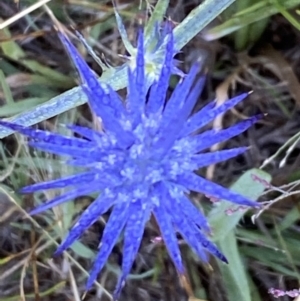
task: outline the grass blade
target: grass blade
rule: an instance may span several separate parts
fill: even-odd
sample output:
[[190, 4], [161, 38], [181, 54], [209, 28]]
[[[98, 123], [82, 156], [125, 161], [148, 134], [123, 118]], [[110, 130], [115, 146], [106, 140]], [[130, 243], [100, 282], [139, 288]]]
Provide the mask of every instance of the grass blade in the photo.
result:
[[[218, 262], [227, 294], [228, 300], [233, 301], [239, 300], [248, 301], [252, 301], [251, 292], [254, 288], [250, 285], [243, 261], [239, 251], [234, 229], [244, 214], [244, 212], [236, 212], [231, 216], [226, 216], [225, 211], [233, 205], [227, 202], [221, 202], [218, 206], [211, 211], [209, 215], [209, 222], [214, 232], [213, 239], [216, 240], [220, 249], [226, 257], [229, 263], [228, 265], [224, 265], [222, 262]], [[253, 175], [264, 181], [270, 182], [271, 176], [265, 172], [257, 169], [251, 169], [241, 176], [238, 181], [231, 186], [232, 190], [245, 196], [252, 200], [256, 200], [261, 195], [265, 188], [260, 182], [252, 180]]]
[[151, 33], [156, 25], [158, 22], [158, 24], [162, 22], [165, 15], [168, 7], [169, 5], [169, 0], [159, 0], [156, 5], [146, 26], [145, 31], [145, 36], [146, 38], [150, 36], [151, 34]]

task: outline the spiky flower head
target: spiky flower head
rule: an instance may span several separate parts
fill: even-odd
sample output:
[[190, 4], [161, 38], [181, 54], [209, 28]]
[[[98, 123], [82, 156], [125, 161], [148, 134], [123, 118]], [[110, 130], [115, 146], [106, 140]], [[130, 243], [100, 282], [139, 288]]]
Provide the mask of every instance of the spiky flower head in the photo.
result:
[[220, 131], [210, 130], [197, 134], [199, 129], [243, 100], [248, 94], [243, 94], [233, 98], [219, 106], [213, 101], [192, 116], [191, 113], [204, 83], [203, 77], [198, 78], [199, 65], [195, 64], [183, 80], [179, 82], [169, 100], [165, 100], [172, 68], [174, 50], [173, 35], [169, 32], [163, 64], [158, 78], [148, 90], [146, 85], [144, 36], [142, 31], [138, 34], [136, 68], [128, 68], [128, 93], [125, 103], [110, 86], [99, 83], [96, 77], [71, 43], [63, 34], [59, 35], [80, 75], [83, 89], [87, 95], [91, 109], [103, 124], [103, 130], [99, 131], [75, 125], [68, 127], [82, 138], [68, 137], [55, 133], [28, 128], [2, 121], [1, 125], [8, 127], [32, 138], [31, 145], [51, 153], [70, 157], [67, 163], [85, 170], [56, 180], [34, 184], [22, 189], [22, 193], [32, 193], [37, 191], [69, 187], [69, 191], [34, 209], [30, 214], [36, 214], [80, 196], [98, 192], [99, 195], [82, 214], [67, 236], [58, 248], [55, 254], [60, 254], [82, 235], [84, 231], [97, 221], [100, 216], [112, 208], [110, 216], [103, 233], [99, 251], [96, 257], [87, 282], [89, 289], [105, 264], [122, 231], [124, 236], [122, 271], [116, 287], [115, 297], [117, 297], [125, 280], [131, 269], [140, 245], [146, 223], [153, 213], [159, 227], [166, 247], [178, 271], [184, 274], [184, 268], [176, 236], [177, 230], [202, 260], [207, 261], [206, 250], [226, 263], [226, 259], [206, 236], [209, 226], [204, 216], [188, 199], [189, 192], [194, 191], [245, 206], [258, 206], [255, 202], [249, 200], [244, 197], [199, 176], [194, 172], [199, 168], [223, 161], [245, 152], [247, 148], [243, 147], [213, 152], [202, 152], [216, 143], [224, 141], [243, 132], [258, 120], [260, 116], [253, 117], [234, 126]]

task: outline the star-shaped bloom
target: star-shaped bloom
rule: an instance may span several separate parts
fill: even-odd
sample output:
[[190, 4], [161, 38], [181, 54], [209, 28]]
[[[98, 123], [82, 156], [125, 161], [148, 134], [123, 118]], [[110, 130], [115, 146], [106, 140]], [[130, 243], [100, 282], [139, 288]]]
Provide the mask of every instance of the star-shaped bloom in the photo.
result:
[[128, 93], [125, 103], [111, 87], [98, 82], [97, 78], [65, 35], [59, 35], [80, 75], [84, 92], [87, 94], [92, 112], [99, 118], [103, 127], [101, 131], [75, 125], [68, 127], [79, 137], [68, 137], [55, 133], [23, 127], [19, 125], [1, 121], [0, 125], [10, 128], [32, 138], [30, 145], [48, 152], [69, 157], [67, 163], [84, 170], [63, 178], [31, 185], [22, 189], [23, 194], [52, 189], [70, 187], [69, 191], [32, 210], [30, 214], [36, 214], [80, 196], [98, 192], [98, 196], [81, 215], [55, 253], [60, 254], [72, 245], [99, 217], [110, 209], [112, 210], [102, 236], [99, 252], [96, 257], [87, 282], [87, 289], [90, 288], [105, 264], [121, 233], [124, 232], [122, 272], [117, 283], [114, 297], [118, 296], [123, 284], [131, 269], [142, 239], [145, 226], [151, 215], [155, 217], [167, 250], [179, 273], [185, 273], [176, 235], [177, 231], [203, 261], [208, 261], [207, 251], [225, 262], [226, 258], [206, 236], [209, 226], [204, 216], [187, 197], [192, 190], [219, 199], [224, 199], [241, 206], [258, 206], [257, 203], [205, 179], [195, 173], [199, 168], [229, 159], [245, 152], [248, 147], [242, 147], [212, 152], [203, 152], [215, 144], [224, 141], [245, 131], [262, 117], [257, 116], [243, 121], [232, 127], [218, 131], [214, 130], [205, 131], [199, 134], [198, 130], [239, 103], [247, 97], [247, 93], [237, 96], [218, 106], [213, 101], [194, 114], [191, 114], [204, 83], [203, 77], [198, 78], [199, 65], [195, 64], [183, 80], [181, 80], [168, 100], [166, 98], [170, 76], [172, 72], [174, 49], [173, 35], [169, 32], [165, 48], [163, 62], [158, 78], [147, 90], [143, 31], [138, 36], [136, 61], [135, 68], [128, 68]]

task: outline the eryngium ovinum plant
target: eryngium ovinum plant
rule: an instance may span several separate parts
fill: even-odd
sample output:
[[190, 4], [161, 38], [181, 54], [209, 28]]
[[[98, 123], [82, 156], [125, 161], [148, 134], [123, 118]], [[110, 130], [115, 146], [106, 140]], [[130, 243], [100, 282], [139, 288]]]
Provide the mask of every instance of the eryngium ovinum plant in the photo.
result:
[[[102, 124], [102, 130], [97, 130], [76, 125], [68, 126], [79, 137], [68, 137], [52, 132], [29, 128], [3, 121], [0, 124], [32, 138], [29, 145], [54, 154], [70, 157], [66, 163], [79, 168], [80, 172], [55, 180], [33, 184], [22, 189], [22, 193], [32, 193], [37, 191], [69, 187], [69, 191], [47, 202], [32, 210], [30, 214], [36, 214], [81, 196], [99, 192], [98, 196], [84, 211], [54, 254], [60, 254], [72, 245], [82, 235], [84, 231], [96, 222], [101, 215], [112, 209], [111, 213], [103, 233], [100, 247], [85, 287], [89, 289], [103, 268], [121, 233], [124, 232], [122, 271], [117, 283], [114, 295], [116, 300], [131, 269], [142, 239], [145, 226], [152, 214], [155, 218], [160, 230], [162, 239], [175, 266], [179, 273], [185, 273], [176, 235], [177, 231], [203, 261], [208, 261], [208, 252], [227, 263], [226, 258], [206, 236], [210, 229], [205, 217], [189, 200], [189, 192], [194, 191], [219, 199], [224, 199], [239, 205], [257, 207], [257, 203], [205, 179], [195, 173], [199, 168], [229, 159], [245, 152], [248, 147], [242, 147], [212, 152], [203, 152], [216, 143], [224, 141], [245, 131], [262, 116], [256, 116], [223, 130], [209, 130], [198, 134], [199, 130], [219, 115], [224, 113], [246, 98], [248, 94], [242, 94], [227, 101], [219, 106], [215, 102], [211, 102], [192, 115], [192, 111], [204, 84], [204, 77], [198, 77], [200, 66], [197, 62], [177, 85], [169, 99], [166, 99], [170, 76], [178, 71], [174, 65], [174, 42], [171, 28], [167, 25], [164, 29], [165, 49], [159, 69], [145, 49], [143, 29], [138, 35], [136, 60], [128, 67], [128, 91], [125, 101], [109, 86], [99, 83], [95, 75], [66, 36], [60, 33], [60, 38], [76, 67], [81, 79], [82, 87], [88, 98], [92, 112]], [[147, 82], [150, 77], [155, 80], [149, 88]]]

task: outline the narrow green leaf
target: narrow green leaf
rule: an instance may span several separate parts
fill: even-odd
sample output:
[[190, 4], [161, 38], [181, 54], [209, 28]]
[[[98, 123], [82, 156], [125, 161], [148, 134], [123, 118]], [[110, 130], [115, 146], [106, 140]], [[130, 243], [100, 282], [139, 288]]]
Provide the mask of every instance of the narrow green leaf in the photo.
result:
[[0, 82], [5, 99], [6, 103], [9, 105], [14, 104], [14, 100], [9, 86], [6, 81], [5, 75], [4, 74], [2, 70], [0, 68]]
[[[230, 203], [223, 201], [215, 208], [210, 213], [208, 219], [211, 226], [214, 231], [213, 239], [216, 241], [219, 248], [226, 257], [229, 263], [228, 265], [218, 262], [222, 275], [222, 277], [227, 294], [228, 300], [233, 301], [239, 300], [248, 301], [252, 301], [250, 285], [248, 281], [248, 276], [244, 267], [244, 264], [239, 252], [234, 229], [244, 214], [244, 212], [236, 212], [230, 216], [226, 216], [225, 211], [233, 206]], [[253, 175], [264, 181], [270, 182], [271, 176], [265, 172], [258, 169], [251, 169], [241, 176], [231, 187], [232, 190], [245, 196], [252, 200], [257, 200], [266, 187], [259, 181], [253, 181]]]
[[77, 240], [72, 244], [70, 248], [79, 256], [88, 259], [92, 259], [94, 258], [96, 253], [86, 246], [79, 241]]
[[136, 49], [134, 48], [129, 40], [126, 30], [121, 17], [118, 12], [116, 8], [117, 7], [114, 7], [114, 11], [117, 23], [118, 30], [121, 36], [122, 41], [124, 45], [124, 46], [128, 52], [129, 52], [131, 56], [134, 56]]
[[[215, 208], [210, 211], [208, 218], [209, 223], [213, 230], [213, 240], [218, 241], [225, 237], [235, 228], [245, 212], [243, 211], [240, 212], [238, 211], [233, 214], [229, 216], [225, 214], [226, 210], [227, 210], [233, 207], [233, 204], [226, 201], [221, 201]], [[254, 181], [252, 177], [255, 176], [264, 181], [270, 182], [271, 176], [267, 173], [261, 170], [257, 169], [251, 169], [244, 173], [231, 187], [232, 190], [245, 196], [252, 200], [257, 200], [264, 190], [265, 186], [258, 181]]]
[[243, 300], [244, 301], [251, 301], [251, 297], [249, 284], [247, 279], [247, 275], [244, 266], [244, 264], [239, 253], [237, 242], [233, 231], [223, 239], [218, 242], [218, 245], [220, 249], [226, 257], [229, 263], [228, 265], [218, 261], [219, 267], [221, 271], [222, 277], [224, 283], [224, 287], [227, 293], [227, 297], [229, 301]]
[[150, 36], [153, 30], [157, 23], [159, 24], [162, 22], [165, 15], [168, 7], [169, 5], [169, 0], [159, 0], [156, 5], [151, 15], [145, 29], [145, 36], [146, 38]]

